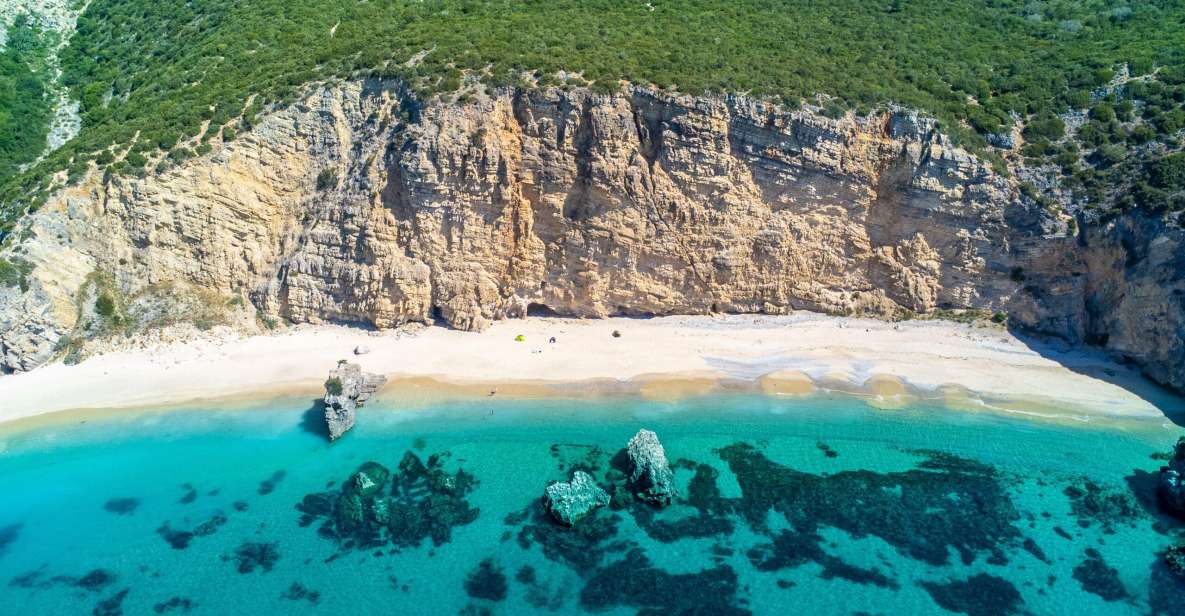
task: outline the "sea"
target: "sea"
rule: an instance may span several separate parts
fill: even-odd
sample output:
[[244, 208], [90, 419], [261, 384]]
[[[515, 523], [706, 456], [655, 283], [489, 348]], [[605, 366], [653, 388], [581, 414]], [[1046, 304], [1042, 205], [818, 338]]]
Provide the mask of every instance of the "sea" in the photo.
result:
[[[408, 405], [380, 397], [359, 412], [357, 427], [336, 442], [328, 442], [316, 401], [294, 398], [108, 413], [74, 413], [33, 426], [0, 426], [0, 613], [45, 615], [256, 614], [969, 614], [1185, 614], [1185, 583], [1162, 564], [1164, 549], [1185, 536], [1185, 524], [1158, 512], [1154, 485], [1165, 454], [1185, 431], [1172, 418], [1057, 420], [950, 409], [927, 401], [888, 411], [853, 395], [782, 397], [737, 393], [661, 402], [632, 397], [446, 400]], [[676, 497], [661, 508], [640, 500], [631, 482], [626, 444], [641, 428], [656, 432], [674, 473]], [[555, 522], [541, 500], [546, 488], [578, 471], [589, 473], [612, 499], [570, 527]]]

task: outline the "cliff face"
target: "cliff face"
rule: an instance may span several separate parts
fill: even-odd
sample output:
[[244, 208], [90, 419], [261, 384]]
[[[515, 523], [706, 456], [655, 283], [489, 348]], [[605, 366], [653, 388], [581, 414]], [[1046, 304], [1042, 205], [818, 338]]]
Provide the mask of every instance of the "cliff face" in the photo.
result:
[[1005, 310], [1019, 324], [1080, 342], [1089, 338], [1143, 362], [1160, 381], [1185, 386], [1181, 340], [1185, 267], [1180, 232], [1132, 219], [1074, 237], [982, 161], [947, 143], [930, 122], [905, 112], [836, 121], [806, 111], [784, 112], [744, 98], [665, 97], [641, 90], [610, 96], [578, 90], [509, 91], [460, 103], [419, 106], [390, 84], [366, 82], [324, 89], [294, 107], [270, 115], [247, 135], [165, 173], [143, 179], [93, 177], [29, 218], [20, 257], [35, 265], [25, 290], [0, 290], [0, 360], [8, 370], [26, 370], [46, 360], [79, 320], [79, 291], [93, 271], [110, 273], [129, 299], [150, 285], [179, 281], [227, 296], [245, 295], [265, 316], [309, 323], [327, 320], [368, 323], [383, 328], [432, 318], [462, 329], [480, 329], [493, 320], [539, 311], [582, 316], [809, 310], [891, 315], [947, 308]]

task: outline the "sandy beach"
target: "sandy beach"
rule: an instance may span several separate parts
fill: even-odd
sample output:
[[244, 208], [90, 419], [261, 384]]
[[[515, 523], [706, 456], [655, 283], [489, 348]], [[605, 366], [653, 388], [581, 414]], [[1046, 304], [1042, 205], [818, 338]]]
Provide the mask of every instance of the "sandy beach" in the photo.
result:
[[[1065, 350], [1017, 338], [1001, 328], [937, 321], [888, 322], [802, 313], [788, 316], [731, 316], [588, 320], [533, 318], [499, 322], [480, 334], [430, 326], [412, 331], [377, 332], [337, 326], [298, 326], [270, 336], [210, 338], [113, 352], [93, 357], [75, 366], [53, 364], [28, 373], [0, 377], [0, 423], [66, 410], [154, 406], [266, 394], [319, 394], [327, 372], [342, 358], [360, 362], [367, 371], [385, 373], [392, 381], [380, 395], [392, 399], [416, 389], [449, 388], [468, 395], [536, 395], [582, 389], [630, 393], [657, 398], [706, 393], [723, 389], [748, 388], [776, 395], [803, 395], [822, 390], [851, 391], [889, 409], [919, 397], [943, 398], [950, 406], [1035, 414], [1060, 413], [1086, 419], [1095, 416], [1155, 418], [1180, 413], [1184, 401], [1148, 383], [1132, 371], [1090, 351]], [[369, 353], [354, 355], [357, 346], [369, 347]]]

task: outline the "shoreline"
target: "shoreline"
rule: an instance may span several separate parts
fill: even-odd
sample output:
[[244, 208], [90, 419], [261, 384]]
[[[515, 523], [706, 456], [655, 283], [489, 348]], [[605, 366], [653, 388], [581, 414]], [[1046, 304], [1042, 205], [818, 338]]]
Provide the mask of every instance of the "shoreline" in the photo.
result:
[[[360, 363], [365, 371], [388, 375], [388, 383], [374, 398], [380, 404], [496, 396], [504, 398], [635, 396], [659, 401], [730, 392], [790, 396], [836, 393], [857, 396], [876, 407], [893, 410], [917, 401], [938, 401], [955, 410], [997, 412], [1051, 419], [1170, 419], [1185, 414], [1185, 401], [1097, 353], [1080, 349], [1062, 351], [1039, 342], [1021, 339], [1003, 329], [942, 321], [890, 322], [799, 313], [785, 316], [738, 315], [589, 320], [533, 317], [498, 322], [480, 334], [436, 327], [379, 332], [333, 325], [295, 326], [277, 334], [252, 337], [220, 336], [109, 352], [71, 366], [56, 363], [25, 374], [0, 376], [0, 426], [40, 424], [51, 415], [90, 416], [120, 409], [164, 409], [197, 404], [320, 396], [325, 376], [340, 358]], [[368, 346], [371, 352], [354, 356], [355, 346]]]

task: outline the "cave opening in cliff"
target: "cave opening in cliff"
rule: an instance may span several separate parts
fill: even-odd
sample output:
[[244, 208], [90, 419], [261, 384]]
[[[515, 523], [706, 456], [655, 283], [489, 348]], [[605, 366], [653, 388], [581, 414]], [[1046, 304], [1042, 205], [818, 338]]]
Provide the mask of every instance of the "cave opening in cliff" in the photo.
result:
[[526, 314], [530, 317], [557, 317], [561, 316], [559, 313], [546, 304], [538, 303], [530, 303], [527, 308]]

